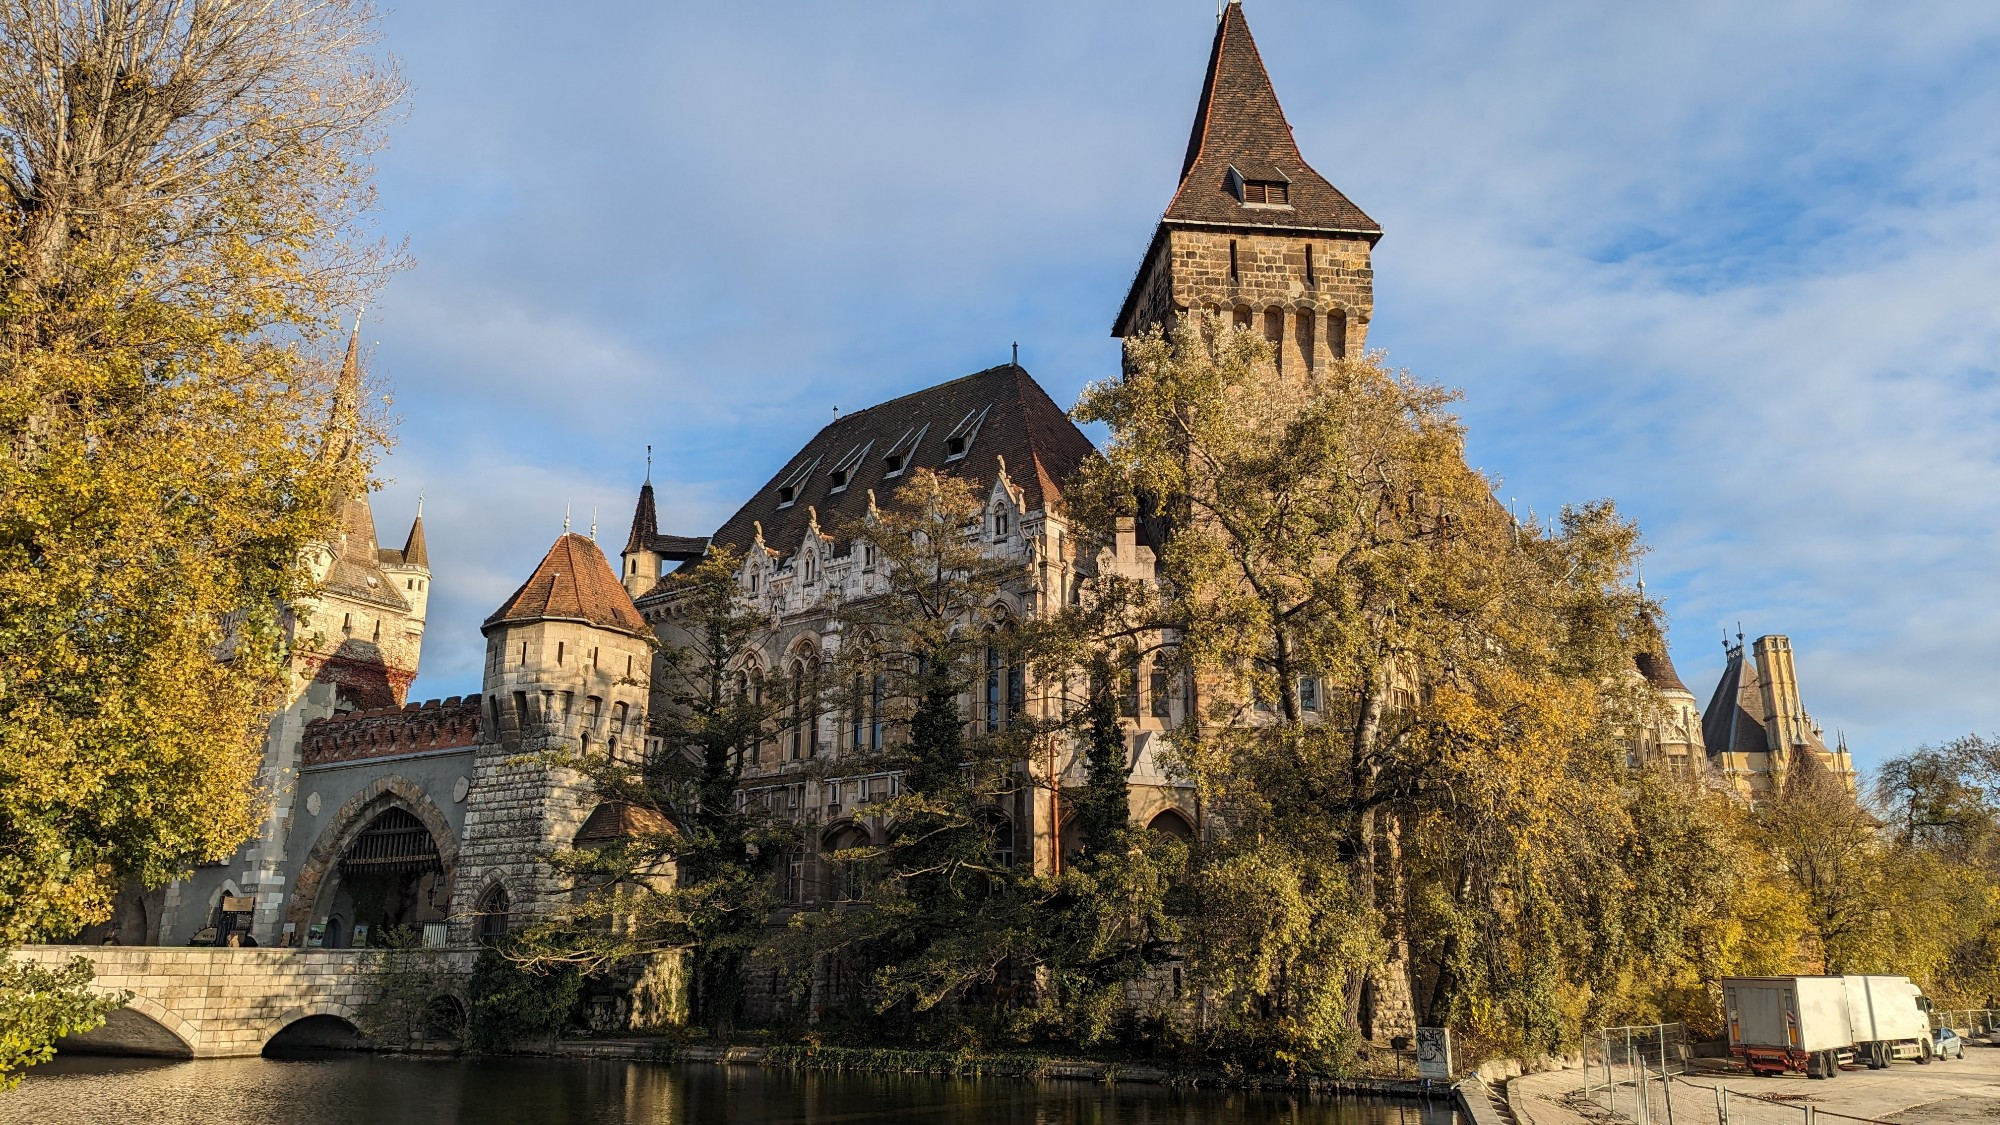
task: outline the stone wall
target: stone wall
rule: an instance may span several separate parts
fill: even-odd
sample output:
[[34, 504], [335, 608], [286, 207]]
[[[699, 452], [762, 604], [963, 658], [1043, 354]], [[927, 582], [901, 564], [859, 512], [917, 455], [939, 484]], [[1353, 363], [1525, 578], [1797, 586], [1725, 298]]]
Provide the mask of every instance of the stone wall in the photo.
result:
[[414, 753], [422, 751], [472, 746], [478, 739], [482, 696], [475, 695], [408, 703], [405, 707], [364, 710], [318, 719], [306, 725], [301, 748], [303, 765], [308, 768], [332, 763]]
[[[284, 1027], [311, 1016], [332, 1016], [353, 1023], [358, 1007], [368, 999], [374, 951], [354, 950], [227, 949], [39, 946], [21, 948], [13, 957], [54, 967], [80, 954], [93, 962], [97, 972], [92, 988], [105, 993], [130, 992], [131, 1000], [102, 1029], [59, 1041], [58, 1050], [82, 1053], [146, 1054], [201, 1058], [255, 1056]], [[457, 973], [469, 974], [475, 952], [463, 949], [446, 953]]]

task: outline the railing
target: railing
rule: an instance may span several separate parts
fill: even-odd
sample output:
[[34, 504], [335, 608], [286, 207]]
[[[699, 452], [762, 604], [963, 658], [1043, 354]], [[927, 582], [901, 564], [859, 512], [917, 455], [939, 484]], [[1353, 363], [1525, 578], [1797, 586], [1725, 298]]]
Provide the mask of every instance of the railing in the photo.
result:
[[1606, 1114], [1642, 1125], [1676, 1125], [1670, 1078], [1687, 1072], [1689, 1051], [1685, 1027], [1679, 1023], [1603, 1028], [1599, 1033], [1600, 1059], [1586, 1070], [1585, 1095], [1595, 1101], [1601, 1095]]

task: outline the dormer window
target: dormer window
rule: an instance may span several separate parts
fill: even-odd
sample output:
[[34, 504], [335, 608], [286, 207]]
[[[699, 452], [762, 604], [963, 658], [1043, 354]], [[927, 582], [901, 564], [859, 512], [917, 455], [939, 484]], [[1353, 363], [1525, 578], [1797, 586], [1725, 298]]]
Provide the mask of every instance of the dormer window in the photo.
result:
[[926, 425], [908, 430], [895, 442], [885, 454], [883, 459], [886, 466], [886, 476], [893, 477], [901, 474], [910, 463], [918, 446], [928, 430], [928, 423]]
[[1264, 181], [1245, 181], [1243, 194], [1244, 202], [1249, 204], [1288, 205], [1288, 184], [1282, 182]]
[[820, 458], [815, 459], [799, 467], [781, 481], [777, 489], [780, 508], [789, 506], [795, 502], [805, 483], [820, 464]]
[[1283, 171], [1274, 166], [1266, 165], [1240, 168], [1233, 165], [1227, 170], [1226, 187], [1243, 205], [1259, 207], [1289, 207], [1289, 180]]
[[830, 493], [838, 493], [844, 491], [848, 486], [873, 442], [855, 446], [839, 459], [829, 474]]
[[954, 461], [964, 457], [973, 443], [979, 429], [991, 408], [990, 404], [978, 410], [967, 413], [945, 437], [946, 461]]

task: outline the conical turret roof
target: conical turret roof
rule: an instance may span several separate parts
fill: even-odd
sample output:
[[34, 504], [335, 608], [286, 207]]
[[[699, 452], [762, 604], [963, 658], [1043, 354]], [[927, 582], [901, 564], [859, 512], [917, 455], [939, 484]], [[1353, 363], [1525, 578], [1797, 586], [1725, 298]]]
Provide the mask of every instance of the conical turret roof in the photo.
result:
[[516, 624], [550, 620], [570, 620], [640, 636], [651, 634], [610, 564], [595, 542], [582, 535], [566, 532], [558, 538], [529, 578], [484, 623], [483, 632], [503, 624]]
[[428, 567], [427, 548], [422, 517], [420, 513], [414, 519], [401, 554], [402, 564], [410, 566]]

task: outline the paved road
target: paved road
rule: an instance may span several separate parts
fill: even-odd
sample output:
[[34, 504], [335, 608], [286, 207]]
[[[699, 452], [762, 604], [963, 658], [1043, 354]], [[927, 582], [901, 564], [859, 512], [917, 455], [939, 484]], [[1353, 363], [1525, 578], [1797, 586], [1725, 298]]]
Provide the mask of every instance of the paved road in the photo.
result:
[[[1829, 1081], [1793, 1076], [1766, 1078], [1731, 1075], [1698, 1075], [1676, 1080], [1673, 1087], [1673, 1125], [1719, 1125], [1716, 1088], [1729, 1090], [1729, 1125], [1804, 1125], [1804, 1105], [1814, 1106], [1823, 1125], [1851, 1125], [1840, 1118], [1894, 1122], [1898, 1125], [1964, 1125], [2000, 1122], [2000, 1049], [1967, 1047], [1965, 1059], [1926, 1065], [1900, 1062], [1883, 1071], [1850, 1070]], [[1515, 1080], [1512, 1089], [1528, 1125], [1578, 1125], [1605, 1120], [1602, 1088], [1597, 1089], [1594, 1106], [1580, 1095], [1585, 1080], [1579, 1071], [1538, 1074]], [[1630, 1120], [1636, 1105], [1632, 1086], [1617, 1091], [1617, 1117]], [[1665, 1098], [1656, 1087], [1651, 1091], [1652, 1125], [1667, 1125]], [[1777, 1100], [1778, 1104], [1739, 1095]]]

